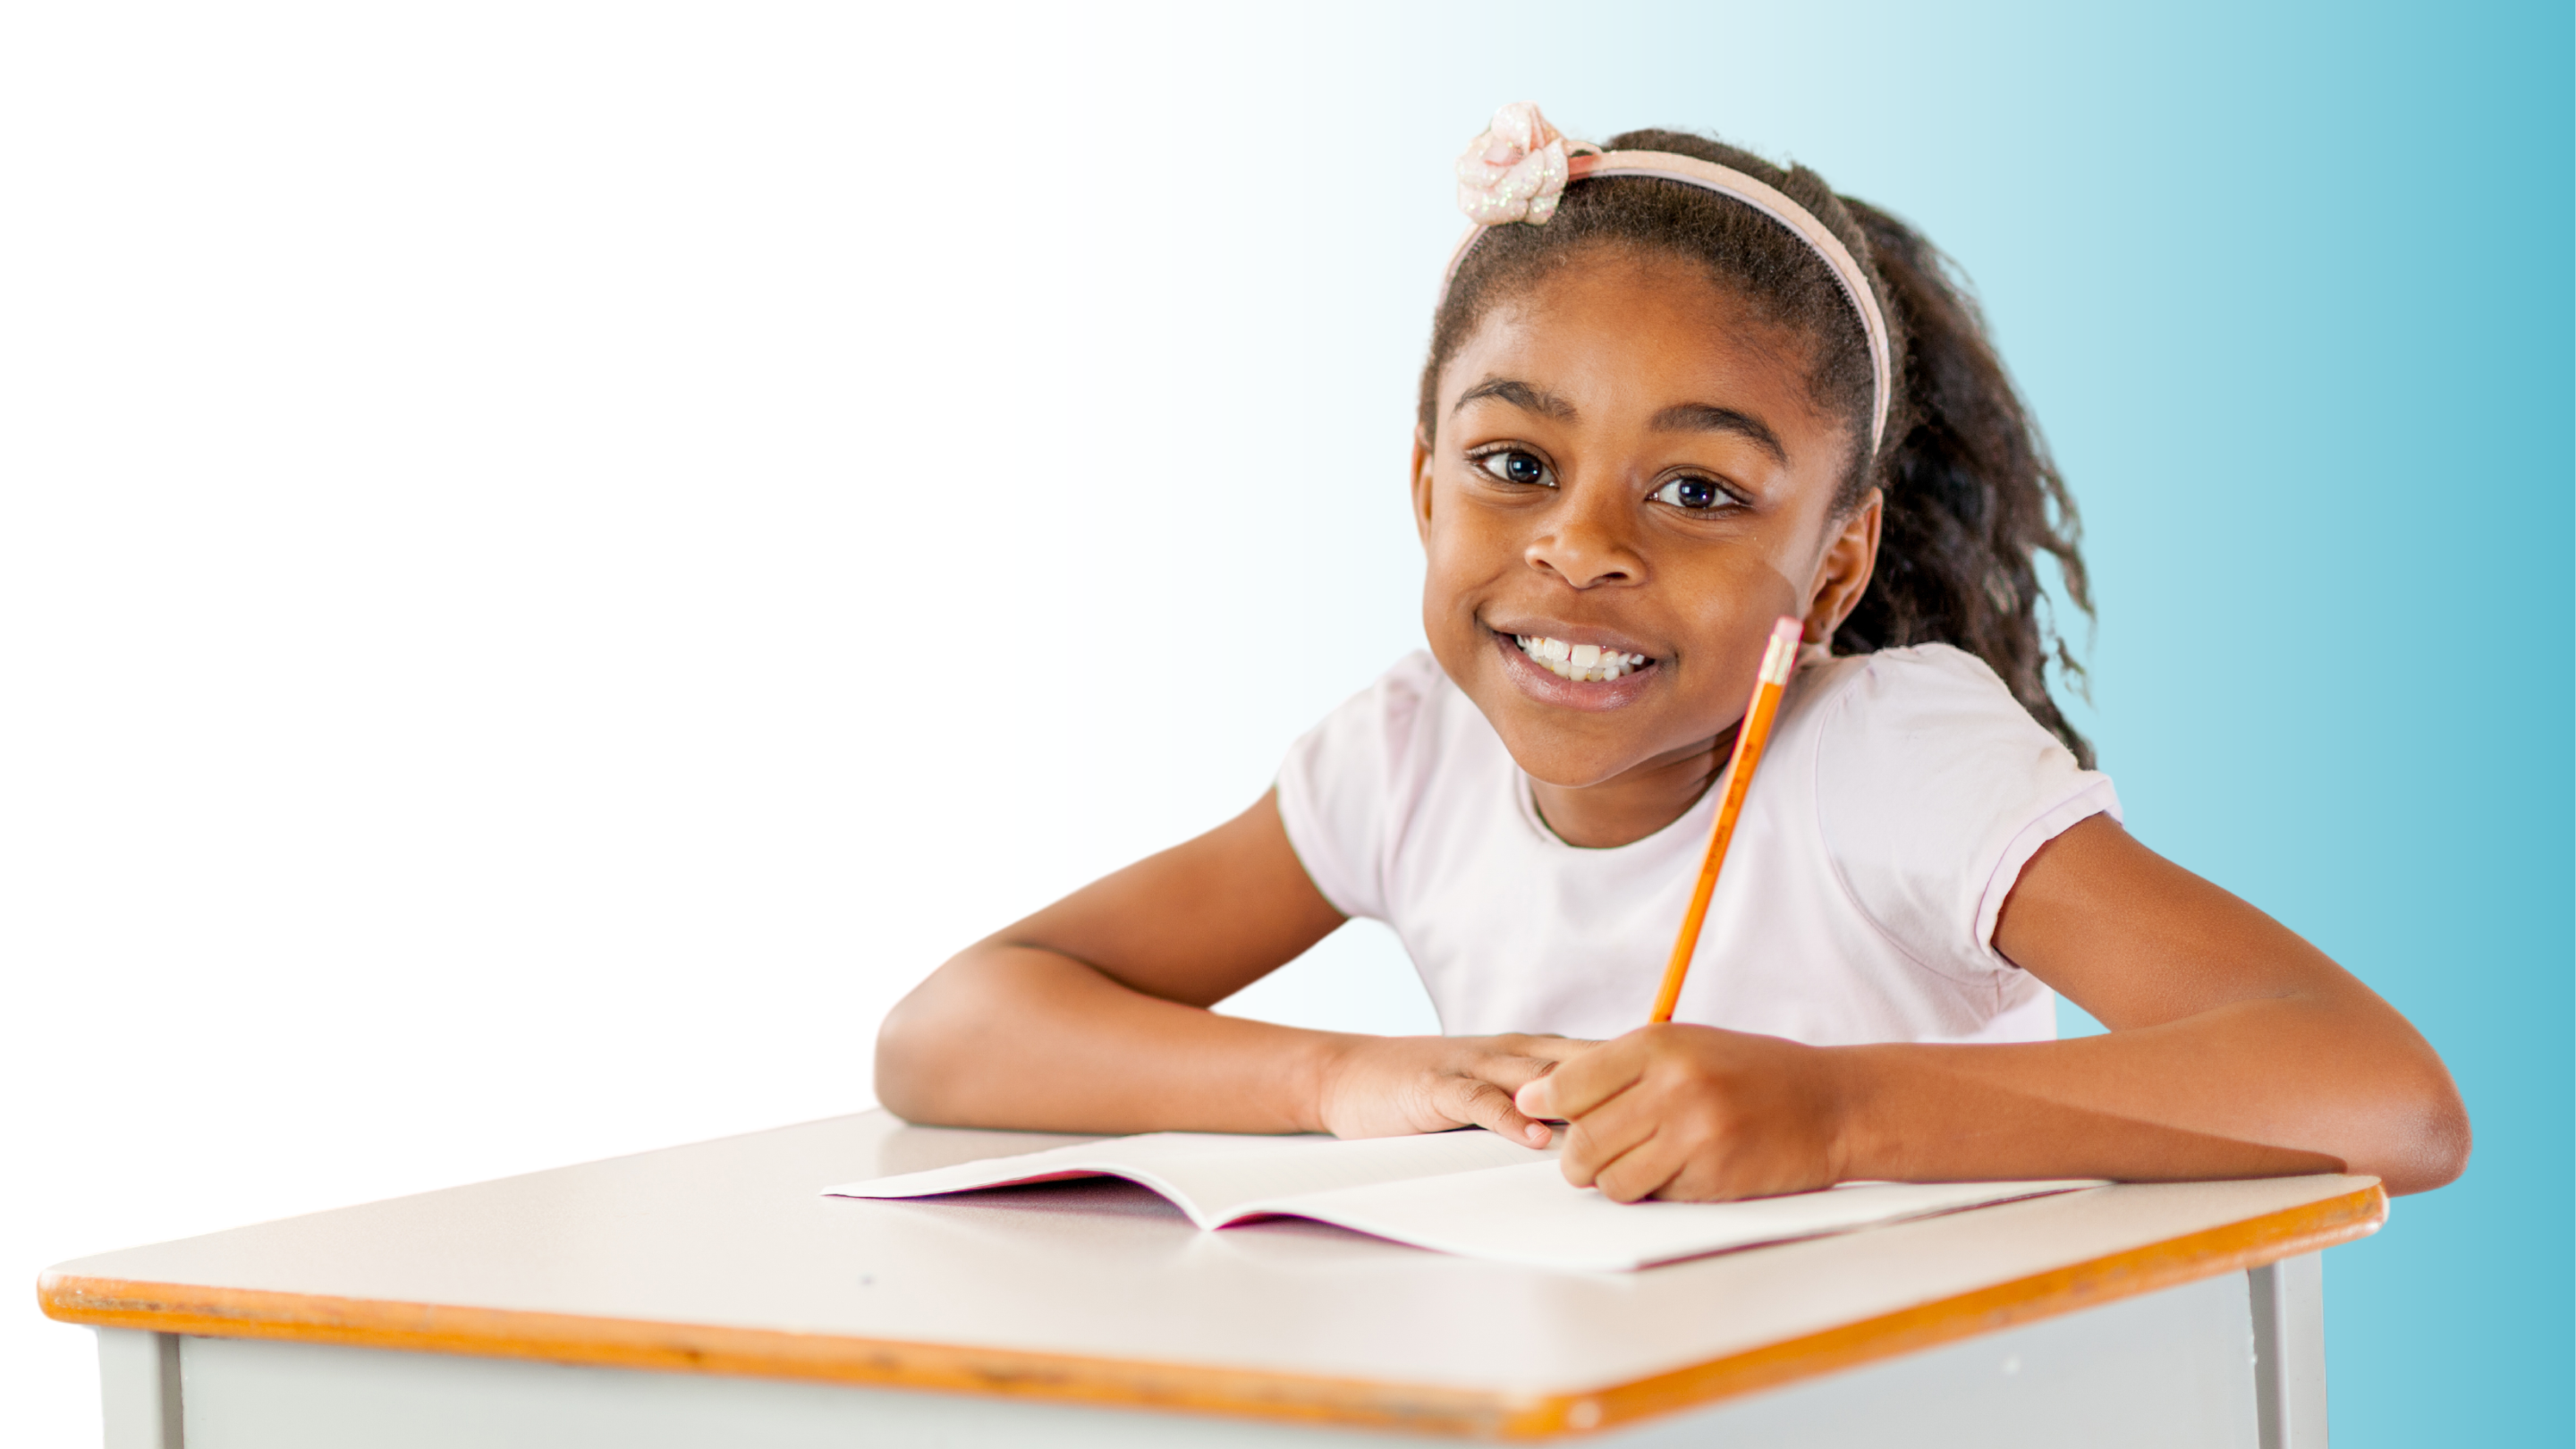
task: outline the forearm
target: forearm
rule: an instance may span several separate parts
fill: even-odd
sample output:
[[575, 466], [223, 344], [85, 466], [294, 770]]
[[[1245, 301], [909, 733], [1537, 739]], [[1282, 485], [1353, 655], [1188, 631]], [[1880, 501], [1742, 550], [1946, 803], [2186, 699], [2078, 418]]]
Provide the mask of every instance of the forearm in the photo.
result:
[[1343, 1037], [1233, 1018], [1133, 991], [1066, 955], [1037, 948], [986, 943], [949, 962], [894, 1010], [880, 1033], [876, 1075], [880, 1100], [906, 1120], [947, 1125], [1107, 1133], [1170, 1130], [1282, 1133], [1320, 1130], [1321, 1076]]
[[2381, 1176], [2392, 1193], [2425, 1190], [2456, 1176], [2466, 1151], [2466, 1118], [2436, 1056], [2394, 1017], [2346, 1003], [2291, 997], [2233, 1003], [2181, 1021], [2059, 1042], [1990, 1046], [1894, 1045], [1830, 1050], [1842, 1103], [1842, 1175], [1906, 1180], [2086, 1176], [2139, 1180], [2258, 1176], [2342, 1170]]

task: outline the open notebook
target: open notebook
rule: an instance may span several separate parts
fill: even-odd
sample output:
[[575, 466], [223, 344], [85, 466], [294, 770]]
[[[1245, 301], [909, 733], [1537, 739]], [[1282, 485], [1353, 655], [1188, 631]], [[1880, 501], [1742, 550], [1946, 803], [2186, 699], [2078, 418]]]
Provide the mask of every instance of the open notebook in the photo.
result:
[[1270, 1216], [1303, 1217], [1426, 1249], [1556, 1269], [1622, 1271], [1735, 1248], [1787, 1241], [2096, 1185], [2089, 1180], [1919, 1184], [1852, 1184], [1816, 1192], [1720, 1204], [1644, 1203], [1625, 1205], [1565, 1182], [1553, 1152], [1538, 1152], [1483, 1130], [1359, 1140], [1156, 1132], [836, 1186], [827, 1195], [884, 1199], [912, 1198], [1079, 1177], [1112, 1176], [1140, 1184], [1171, 1200], [1205, 1230]]

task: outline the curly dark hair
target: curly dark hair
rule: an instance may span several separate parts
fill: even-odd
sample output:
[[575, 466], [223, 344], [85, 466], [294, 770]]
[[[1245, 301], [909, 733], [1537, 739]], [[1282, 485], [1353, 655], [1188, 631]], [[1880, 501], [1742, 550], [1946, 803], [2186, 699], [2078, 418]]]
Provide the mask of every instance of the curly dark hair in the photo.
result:
[[1984, 659], [2032, 716], [2090, 768], [2094, 751], [2050, 696], [2049, 665], [2080, 691], [2084, 668], [2048, 619], [2036, 561], [2043, 552], [2054, 560], [2067, 598], [2089, 618], [2093, 613], [2075, 503], [1989, 339], [1975, 297], [1955, 264], [1904, 222], [1859, 200], [1839, 196], [1808, 167], [1782, 168], [1748, 152], [1687, 132], [1640, 129], [1613, 138], [1608, 149], [1663, 151], [1698, 157], [1753, 176], [1793, 198], [1840, 238], [1866, 272], [1889, 324], [1896, 376], [1884, 444], [1873, 456], [1867, 441], [1874, 379], [1864, 329], [1827, 263], [1786, 228], [1743, 203], [1685, 183], [1646, 177], [1603, 178], [1569, 187], [1549, 224], [1491, 227], [1463, 259], [1437, 314], [1421, 383], [1419, 425], [1426, 441], [1435, 434], [1438, 375], [1492, 305], [1597, 246], [1658, 249], [1701, 263], [1717, 283], [1747, 300], [1764, 323], [1792, 328], [1812, 341], [1808, 386], [1818, 405], [1846, 422], [1853, 462], [1839, 489], [1838, 507], [1853, 507], [1875, 486], [1884, 496], [1880, 553], [1868, 590], [1832, 639], [1836, 652], [1857, 653], [1921, 643], [1947, 643]]

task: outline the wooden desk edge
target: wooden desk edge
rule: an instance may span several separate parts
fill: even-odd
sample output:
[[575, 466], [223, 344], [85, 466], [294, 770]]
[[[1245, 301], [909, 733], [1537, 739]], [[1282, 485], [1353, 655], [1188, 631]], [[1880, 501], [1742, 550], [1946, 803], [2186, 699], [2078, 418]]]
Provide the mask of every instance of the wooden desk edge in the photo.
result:
[[2387, 1198], [2376, 1182], [2347, 1193], [1590, 1392], [1537, 1395], [776, 1331], [98, 1278], [48, 1271], [39, 1280], [39, 1302], [46, 1315], [68, 1323], [190, 1335], [281, 1340], [663, 1371], [691, 1372], [1035, 1398], [1110, 1407], [1175, 1410], [1480, 1438], [1542, 1439], [1606, 1429], [2333, 1246], [2374, 1233], [2386, 1220]]

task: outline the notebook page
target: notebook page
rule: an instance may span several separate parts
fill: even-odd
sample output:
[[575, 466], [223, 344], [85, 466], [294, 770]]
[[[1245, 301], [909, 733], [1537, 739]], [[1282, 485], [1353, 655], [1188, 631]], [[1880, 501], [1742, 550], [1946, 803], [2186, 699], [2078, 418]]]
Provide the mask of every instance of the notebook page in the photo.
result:
[[1536, 1267], [1593, 1271], [1626, 1271], [1713, 1252], [1811, 1237], [2005, 1201], [2101, 1185], [2098, 1179], [1940, 1184], [1853, 1184], [1816, 1192], [1727, 1203], [1622, 1203], [1568, 1184], [1551, 1159], [1419, 1180], [1384, 1182], [1304, 1195], [1263, 1206], [1424, 1248]]
[[1176, 1203], [1202, 1228], [1213, 1228], [1270, 1210], [1255, 1205], [1412, 1179], [1427, 1179], [1506, 1166], [1537, 1165], [1555, 1173], [1554, 1156], [1480, 1129], [1436, 1134], [1349, 1140], [1320, 1136], [1277, 1137], [1194, 1133], [1144, 1134], [824, 1188], [825, 1195], [867, 1198], [912, 1198], [1071, 1177], [1114, 1176], [1138, 1183]]

